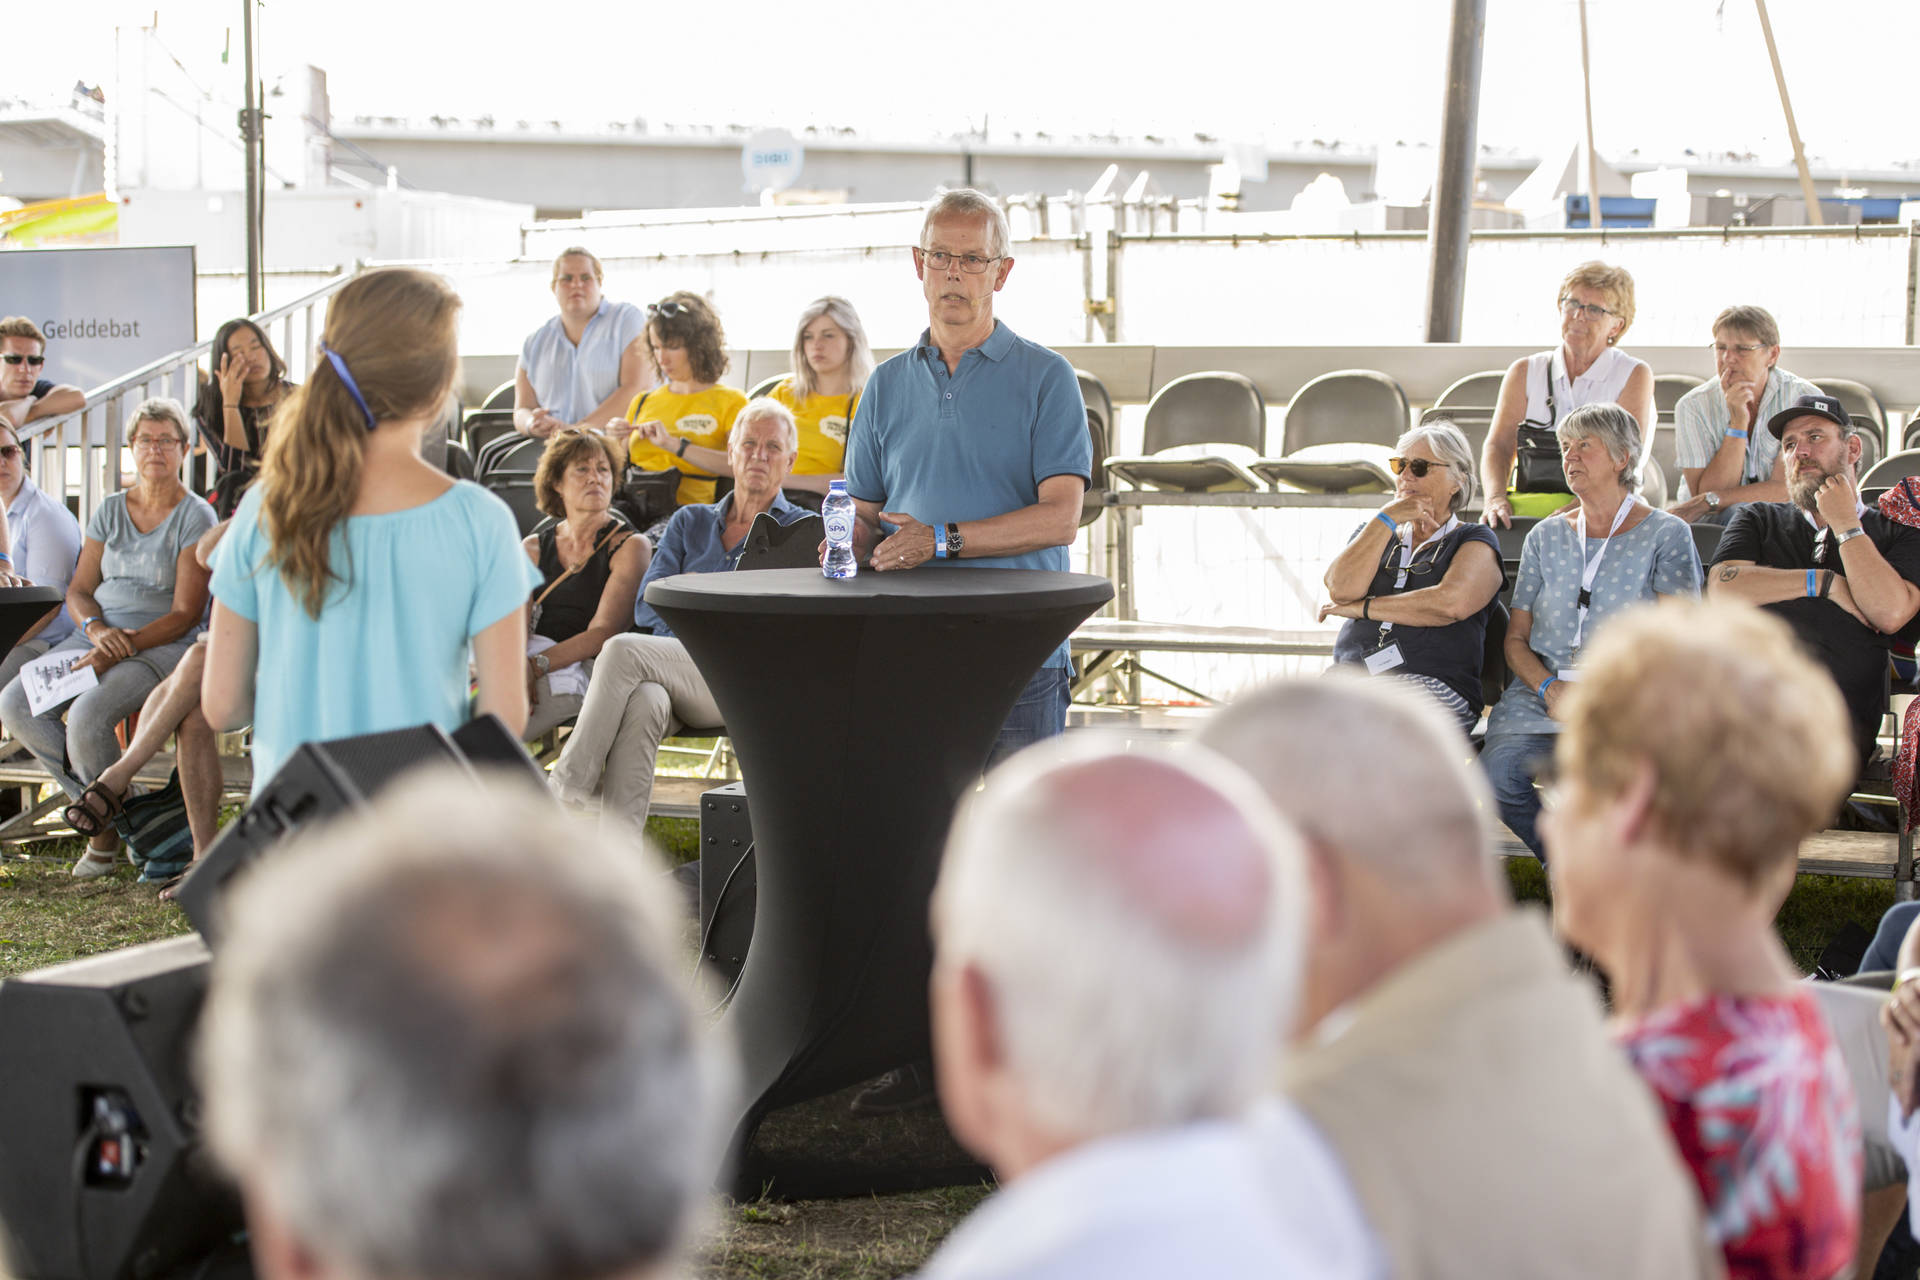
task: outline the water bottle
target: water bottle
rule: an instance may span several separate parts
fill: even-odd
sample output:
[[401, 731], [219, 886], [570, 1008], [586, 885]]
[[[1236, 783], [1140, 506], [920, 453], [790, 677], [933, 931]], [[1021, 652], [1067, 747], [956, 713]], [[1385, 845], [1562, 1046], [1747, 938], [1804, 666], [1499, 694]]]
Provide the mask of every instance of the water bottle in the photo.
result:
[[839, 579], [853, 578], [857, 573], [858, 567], [853, 548], [855, 514], [854, 501], [847, 492], [844, 480], [834, 480], [822, 505], [827, 551], [822, 567], [824, 577]]

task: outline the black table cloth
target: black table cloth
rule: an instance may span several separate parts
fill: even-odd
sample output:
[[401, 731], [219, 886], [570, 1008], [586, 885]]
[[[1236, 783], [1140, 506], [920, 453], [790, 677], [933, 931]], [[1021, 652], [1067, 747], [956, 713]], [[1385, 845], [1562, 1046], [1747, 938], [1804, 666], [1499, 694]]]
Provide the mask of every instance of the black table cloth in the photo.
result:
[[728, 727], [752, 803], [757, 883], [756, 918], [746, 963], [724, 1021], [744, 1064], [742, 1107], [733, 1131], [736, 1191], [753, 1195], [774, 1172], [750, 1159], [753, 1132], [769, 1110], [833, 1092], [929, 1054], [927, 905], [955, 802], [980, 776], [1001, 725], [1028, 681], [1078, 624], [1113, 596], [1107, 579], [1082, 574], [940, 566], [830, 581], [814, 569], [675, 576], [649, 584], [645, 598], [673, 628], [701, 670]]

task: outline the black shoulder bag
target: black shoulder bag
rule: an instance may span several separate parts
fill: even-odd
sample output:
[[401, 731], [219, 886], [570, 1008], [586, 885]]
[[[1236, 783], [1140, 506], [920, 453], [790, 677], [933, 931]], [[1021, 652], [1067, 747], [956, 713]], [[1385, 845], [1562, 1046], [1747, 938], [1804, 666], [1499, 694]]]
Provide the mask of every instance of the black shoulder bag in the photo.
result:
[[1554, 389], [1553, 361], [1550, 356], [1546, 379], [1547, 423], [1543, 424], [1530, 420], [1523, 421], [1518, 427], [1512, 489], [1517, 492], [1547, 492], [1570, 493], [1565, 476], [1561, 450], [1556, 431], [1557, 411]]

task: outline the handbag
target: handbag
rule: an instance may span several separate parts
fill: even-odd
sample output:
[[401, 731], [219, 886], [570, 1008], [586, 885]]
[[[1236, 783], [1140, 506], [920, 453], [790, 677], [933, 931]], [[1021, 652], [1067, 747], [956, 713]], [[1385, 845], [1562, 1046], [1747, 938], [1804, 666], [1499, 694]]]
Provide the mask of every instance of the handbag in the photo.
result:
[[193, 859], [192, 837], [177, 768], [163, 787], [155, 791], [126, 798], [114, 820], [115, 828], [132, 852], [133, 860], [142, 866], [141, 880], [148, 882], [165, 882], [187, 870]]
[[[643, 532], [670, 518], [678, 506], [678, 489], [684, 474], [676, 468], [655, 471], [629, 467], [610, 505], [626, 517], [635, 529]], [[630, 411], [636, 422], [651, 392], [643, 394]]]
[[1516, 492], [1539, 493], [1571, 493], [1565, 477], [1561, 448], [1556, 432], [1557, 412], [1553, 389], [1553, 373], [1550, 361], [1546, 382], [1547, 423], [1543, 424], [1529, 420], [1523, 421], [1517, 429], [1517, 443], [1511, 488]]

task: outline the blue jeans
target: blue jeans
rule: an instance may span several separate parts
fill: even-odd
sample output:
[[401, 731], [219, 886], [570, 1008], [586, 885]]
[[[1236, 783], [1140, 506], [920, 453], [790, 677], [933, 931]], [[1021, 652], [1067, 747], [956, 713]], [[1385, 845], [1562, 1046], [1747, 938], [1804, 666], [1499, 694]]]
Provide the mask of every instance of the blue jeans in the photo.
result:
[[1863, 957], [1857, 972], [1864, 973], [1896, 970], [1898, 966], [1897, 958], [1901, 944], [1920, 913], [1920, 902], [1905, 902], [1893, 904], [1883, 916], [1878, 926], [1873, 940]]
[[1015, 752], [1035, 742], [1063, 733], [1070, 700], [1070, 671], [1064, 667], [1042, 667], [1028, 683], [1001, 728], [987, 764], [989, 770]]
[[1480, 758], [1504, 823], [1543, 864], [1547, 860], [1536, 828], [1541, 804], [1532, 782], [1540, 764], [1552, 756], [1557, 734], [1517, 733], [1486, 738]]

